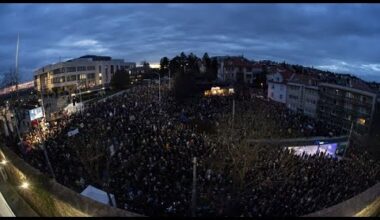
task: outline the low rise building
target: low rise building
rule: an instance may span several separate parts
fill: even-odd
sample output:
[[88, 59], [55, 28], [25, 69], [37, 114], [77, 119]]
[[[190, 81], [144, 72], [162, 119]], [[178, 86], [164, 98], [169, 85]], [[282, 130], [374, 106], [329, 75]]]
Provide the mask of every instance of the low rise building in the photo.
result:
[[286, 104], [288, 108], [296, 112], [302, 113], [311, 117], [317, 117], [317, 106], [319, 98], [318, 85], [317, 86], [318, 81], [317, 78], [311, 75], [296, 74], [292, 79], [288, 81], [287, 86], [287, 93]]
[[377, 92], [372, 90], [370, 87], [360, 80], [350, 79], [345, 80], [336, 84], [328, 83], [319, 83], [319, 99], [317, 112], [319, 119], [326, 123], [328, 127], [340, 130], [345, 133], [349, 133], [352, 125], [353, 127], [358, 134], [367, 134], [372, 124], [377, 98]]
[[50, 91], [54, 90], [59, 91], [73, 91], [78, 87], [82, 89], [108, 85], [113, 75], [117, 70], [122, 69], [130, 70], [136, 66], [136, 63], [132, 62], [126, 62], [122, 59], [113, 59], [107, 56], [102, 56], [86, 55], [78, 58], [45, 66], [39, 69], [34, 72], [34, 85], [36, 90]]
[[267, 77], [268, 90], [267, 91], [267, 97], [274, 101], [286, 104], [287, 92], [287, 81], [293, 78], [295, 74], [293, 72], [285, 70], [278, 70], [278, 71], [272, 74], [268, 74]]
[[216, 57], [218, 62], [218, 66], [217, 77], [219, 81], [232, 83], [239, 82], [244, 82], [252, 85], [254, 79], [255, 79], [257, 74], [259, 74], [263, 71], [262, 69], [262, 65], [254, 62], [250, 61], [242, 56], [236, 57], [222, 56], [224, 57]]

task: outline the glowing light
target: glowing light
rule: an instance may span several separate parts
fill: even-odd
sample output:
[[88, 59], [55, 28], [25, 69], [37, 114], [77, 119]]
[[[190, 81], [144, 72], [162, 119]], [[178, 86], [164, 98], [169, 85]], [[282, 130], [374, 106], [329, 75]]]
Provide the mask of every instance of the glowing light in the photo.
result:
[[366, 120], [362, 118], [359, 118], [358, 121], [359, 124], [364, 125], [365, 125]]
[[29, 183], [25, 181], [21, 184], [21, 186], [20, 187], [24, 189], [28, 189], [29, 187]]
[[6, 165], [7, 163], [8, 162], [4, 159], [0, 162], [2, 165]]

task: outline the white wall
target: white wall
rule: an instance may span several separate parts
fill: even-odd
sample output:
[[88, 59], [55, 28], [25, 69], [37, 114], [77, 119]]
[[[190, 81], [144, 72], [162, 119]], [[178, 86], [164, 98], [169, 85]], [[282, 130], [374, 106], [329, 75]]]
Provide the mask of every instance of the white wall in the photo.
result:
[[286, 95], [287, 87], [285, 84], [279, 83], [268, 82], [268, 92], [267, 96], [274, 101], [286, 104]]

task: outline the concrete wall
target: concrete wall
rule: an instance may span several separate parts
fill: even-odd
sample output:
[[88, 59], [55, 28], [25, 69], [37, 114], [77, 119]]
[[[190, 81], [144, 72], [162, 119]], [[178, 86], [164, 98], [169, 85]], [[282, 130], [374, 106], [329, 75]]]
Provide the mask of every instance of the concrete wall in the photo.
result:
[[[21, 196], [33, 209], [39, 216], [76, 216], [80, 217], [89, 216], [110, 216], [133, 217], [137, 217], [141, 215], [106, 205], [90, 199], [77, 193], [47, 177], [29, 165], [21, 159], [7, 147], [1, 146], [0, 155], [0, 160], [6, 159], [9, 162], [4, 166], [7, 174], [9, 183], [17, 187], [18, 192]], [[27, 189], [22, 189], [20, 186], [24, 178], [30, 183], [30, 187]]]
[[380, 213], [380, 182], [374, 186], [368, 189], [362, 193], [350, 199], [331, 207], [309, 214], [304, 217], [355, 217], [353, 216], [362, 217], [378, 216]]

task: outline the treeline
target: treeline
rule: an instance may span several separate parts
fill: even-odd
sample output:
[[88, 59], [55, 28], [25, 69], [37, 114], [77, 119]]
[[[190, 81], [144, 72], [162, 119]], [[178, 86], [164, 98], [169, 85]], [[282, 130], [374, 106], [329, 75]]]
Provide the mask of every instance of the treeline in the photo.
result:
[[171, 59], [167, 57], [161, 58], [160, 63], [160, 74], [165, 76], [169, 75], [169, 70], [172, 77], [174, 77], [176, 74], [183, 73], [190, 74], [197, 80], [202, 80], [211, 81], [216, 80], [217, 76], [218, 63], [216, 58], [210, 58], [208, 53], [204, 53], [202, 58], [197, 57], [195, 54], [191, 53], [187, 56], [183, 51], [181, 54], [176, 56]]

